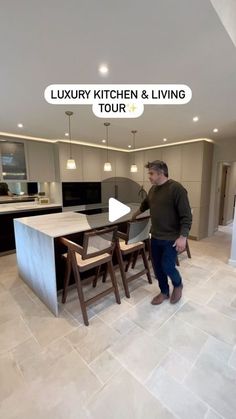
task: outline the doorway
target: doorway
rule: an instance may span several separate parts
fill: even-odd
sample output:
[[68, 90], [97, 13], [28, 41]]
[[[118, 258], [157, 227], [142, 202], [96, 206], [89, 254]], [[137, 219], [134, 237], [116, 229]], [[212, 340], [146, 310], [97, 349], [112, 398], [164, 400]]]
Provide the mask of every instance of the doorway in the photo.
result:
[[221, 181], [220, 192], [220, 196], [219, 215], [218, 224], [221, 225], [225, 225], [225, 208], [227, 191], [228, 177], [230, 166], [227, 164], [223, 164], [222, 167]]

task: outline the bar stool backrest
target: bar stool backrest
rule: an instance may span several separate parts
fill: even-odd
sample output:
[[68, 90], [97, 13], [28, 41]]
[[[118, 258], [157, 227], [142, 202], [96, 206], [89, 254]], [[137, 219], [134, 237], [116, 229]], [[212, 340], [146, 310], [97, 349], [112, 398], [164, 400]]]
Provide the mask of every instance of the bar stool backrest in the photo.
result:
[[147, 240], [149, 237], [150, 230], [151, 226], [151, 221], [150, 217], [146, 217], [144, 218], [136, 219], [136, 220], [128, 222], [127, 239], [127, 244], [132, 244], [141, 241]]
[[115, 244], [117, 229], [116, 225], [111, 227], [106, 228], [99, 230], [95, 230], [84, 233], [83, 247], [82, 258], [85, 259], [98, 256], [107, 253], [112, 253]]

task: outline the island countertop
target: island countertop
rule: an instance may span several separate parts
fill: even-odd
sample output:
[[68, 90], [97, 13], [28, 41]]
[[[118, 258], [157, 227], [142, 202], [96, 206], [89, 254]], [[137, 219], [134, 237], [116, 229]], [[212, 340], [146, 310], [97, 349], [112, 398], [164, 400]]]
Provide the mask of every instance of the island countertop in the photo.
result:
[[[103, 213], [94, 215], [86, 215], [70, 211], [66, 212], [31, 217], [27, 217], [19, 218], [14, 221], [16, 223], [20, 223], [24, 225], [48, 236], [52, 238], [61, 237], [61, 236], [89, 230], [93, 228], [98, 228], [104, 226], [113, 225], [117, 222], [109, 222], [108, 216], [108, 212]], [[130, 213], [117, 220], [118, 223], [127, 221], [131, 219], [133, 213], [138, 209], [140, 205], [131, 203], [127, 205], [132, 209]], [[142, 214], [147, 217], [148, 213], [146, 212]]]

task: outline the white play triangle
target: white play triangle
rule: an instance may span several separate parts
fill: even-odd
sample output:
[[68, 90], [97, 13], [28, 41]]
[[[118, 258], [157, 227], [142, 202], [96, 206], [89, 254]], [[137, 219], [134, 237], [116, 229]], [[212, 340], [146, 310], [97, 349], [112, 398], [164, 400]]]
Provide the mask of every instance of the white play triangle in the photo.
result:
[[112, 222], [113, 222], [127, 214], [131, 211], [131, 208], [119, 201], [113, 198], [110, 198], [109, 201], [109, 221]]

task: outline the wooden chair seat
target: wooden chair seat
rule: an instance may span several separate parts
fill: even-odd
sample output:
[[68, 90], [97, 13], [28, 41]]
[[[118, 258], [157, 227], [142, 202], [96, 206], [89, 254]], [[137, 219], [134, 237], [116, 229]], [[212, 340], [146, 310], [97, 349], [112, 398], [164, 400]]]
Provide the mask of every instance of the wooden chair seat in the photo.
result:
[[144, 247], [144, 243], [142, 242], [133, 243], [129, 244], [126, 244], [125, 240], [120, 238], [119, 241], [120, 249], [123, 254], [126, 254], [132, 252], [137, 251]]
[[[61, 238], [61, 242], [67, 247], [68, 251], [66, 255], [66, 270], [64, 280], [64, 287], [62, 297], [62, 303], [66, 302], [71, 272], [73, 271], [84, 322], [87, 327], [89, 325], [86, 307], [99, 299], [112, 292], [115, 294], [116, 301], [119, 305], [121, 303], [119, 293], [112, 262], [112, 256], [116, 241], [116, 237], [117, 227], [109, 227], [101, 230], [86, 232], [84, 235], [84, 240], [83, 247], [65, 238]], [[102, 264], [106, 264], [111, 280], [111, 287], [101, 292], [93, 297], [86, 300], [84, 298], [80, 273], [81, 272], [96, 268], [95, 280], [97, 280], [100, 269]]]

